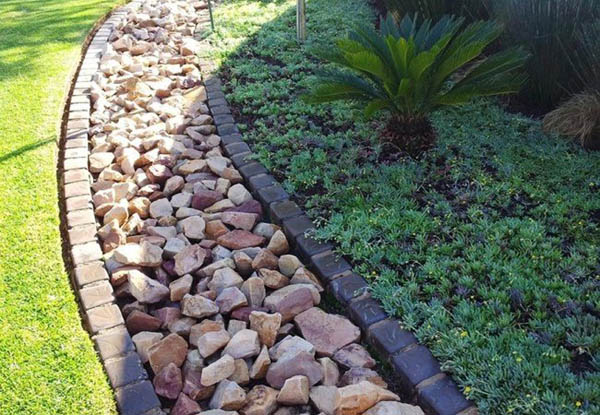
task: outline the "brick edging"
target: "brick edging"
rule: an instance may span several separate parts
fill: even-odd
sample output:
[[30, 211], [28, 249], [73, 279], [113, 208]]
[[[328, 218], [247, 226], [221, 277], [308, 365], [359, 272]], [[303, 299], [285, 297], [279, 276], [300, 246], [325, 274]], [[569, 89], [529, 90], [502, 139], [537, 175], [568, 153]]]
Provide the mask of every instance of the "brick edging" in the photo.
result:
[[[90, 125], [91, 105], [90, 99], [92, 78], [97, 72], [114, 26], [128, 13], [128, 6], [123, 6], [113, 11], [93, 35], [88, 36], [89, 42], [75, 76], [63, 119], [59, 166], [59, 179], [63, 226], [66, 230], [66, 244], [72, 267], [71, 273], [73, 288], [78, 295], [85, 325], [93, 340], [99, 357], [102, 362], [113, 390], [119, 412], [124, 415], [162, 415], [161, 405], [127, 330], [123, 316], [116, 302], [106, 269], [102, 260], [103, 254], [97, 238], [96, 222], [91, 197], [91, 175], [88, 169], [88, 130]], [[132, 6], [140, 1], [133, 1]]]
[[377, 351], [381, 358], [386, 360], [394, 369], [404, 390], [429, 415], [474, 415], [479, 412], [472, 402], [466, 399], [450, 376], [441, 371], [440, 365], [426, 346], [419, 344], [413, 334], [401, 328], [399, 321], [388, 316], [378, 301], [372, 298], [367, 289], [368, 285], [364, 278], [353, 272], [350, 264], [334, 253], [333, 244], [318, 242], [305, 234], [316, 227], [305, 213], [289, 196], [280, 184], [253, 156], [251, 148], [245, 143], [229, 108], [215, 64], [210, 59], [202, 58], [200, 62], [208, 98], [208, 106], [213, 116], [224, 154], [230, 158], [245, 180], [256, 199], [260, 201], [266, 213], [272, 222], [282, 227], [295, 254], [311, 268], [334, 297], [347, 308], [350, 320], [361, 328], [365, 336], [365, 341]]

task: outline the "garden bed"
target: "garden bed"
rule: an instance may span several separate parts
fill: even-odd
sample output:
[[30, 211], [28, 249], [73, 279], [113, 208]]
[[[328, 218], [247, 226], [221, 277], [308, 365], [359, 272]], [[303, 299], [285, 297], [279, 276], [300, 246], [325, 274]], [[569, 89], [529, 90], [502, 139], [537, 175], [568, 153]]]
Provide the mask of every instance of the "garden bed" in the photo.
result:
[[222, 59], [221, 73], [230, 105], [244, 137], [261, 160], [320, 226], [317, 235], [336, 242], [340, 250], [363, 276], [369, 276], [374, 295], [427, 345], [484, 414], [598, 413], [600, 322], [599, 275], [600, 157], [561, 139], [543, 135], [538, 121], [506, 112], [493, 101], [479, 101], [459, 109], [437, 113], [433, 120], [440, 137], [436, 148], [416, 159], [405, 157], [391, 160], [375, 141], [382, 120], [371, 122], [362, 119], [358, 108], [345, 104], [310, 106], [298, 99], [312, 84], [322, 64], [311, 56], [314, 47], [327, 45], [345, 33], [348, 23], [375, 19], [375, 12], [363, 1], [315, 0], [308, 2], [308, 43], [299, 48], [294, 37], [295, 1], [268, 2], [241, 0], [224, 3], [215, 10], [217, 30], [209, 39], [215, 45], [213, 57]]

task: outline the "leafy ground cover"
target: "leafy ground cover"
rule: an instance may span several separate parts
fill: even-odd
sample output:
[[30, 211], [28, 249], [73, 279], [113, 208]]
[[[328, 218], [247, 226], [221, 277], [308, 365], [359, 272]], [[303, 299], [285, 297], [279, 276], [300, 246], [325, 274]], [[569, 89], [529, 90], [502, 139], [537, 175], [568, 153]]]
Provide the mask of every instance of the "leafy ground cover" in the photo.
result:
[[58, 127], [61, 118], [60, 105], [65, 93], [69, 74], [76, 63], [83, 38], [94, 23], [115, 4], [115, 0], [5, 0], [0, 3], [0, 361], [0, 414], [116, 414], [110, 388], [86, 331], [82, 328], [77, 305], [63, 264], [59, 228], [56, 170]]
[[260, 158], [319, 224], [319, 236], [337, 241], [340, 250], [371, 283], [373, 294], [429, 347], [484, 414], [600, 414], [600, 363], [600, 154], [587, 152], [559, 138], [543, 135], [538, 121], [508, 113], [490, 100], [434, 114], [433, 122], [440, 135], [437, 147], [417, 160], [408, 158], [392, 159], [378, 145], [375, 138], [384, 120], [365, 121], [356, 107], [342, 103], [310, 107], [298, 98], [312, 85], [322, 64], [312, 57], [311, 49], [326, 46], [345, 33], [348, 24], [375, 18], [373, 10], [362, 0], [310, 0], [307, 5], [309, 41], [301, 48], [295, 43], [295, 1], [232, 0], [219, 6], [215, 13], [217, 29], [211, 36], [214, 57], [220, 60], [227, 94], [246, 138]]

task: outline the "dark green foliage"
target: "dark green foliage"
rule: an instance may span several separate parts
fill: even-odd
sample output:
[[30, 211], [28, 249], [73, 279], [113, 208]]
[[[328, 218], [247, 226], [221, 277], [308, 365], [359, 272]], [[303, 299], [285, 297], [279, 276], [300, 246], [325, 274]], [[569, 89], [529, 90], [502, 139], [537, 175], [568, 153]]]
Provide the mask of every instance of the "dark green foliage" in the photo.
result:
[[576, 39], [578, 47], [571, 51], [566, 50], [574, 73], [576, 77], [576, 82], [587, 89], [595, 91], [600, 91], [600, 19], [585, 25], [576, 32]]
[[521, 101], [537, 105], [544, 109], [551, 109], [567, 96], [569, 91], [580, 91], [583, 86], [574, 75], [570, 63], [569, 54], [581, 54], [577, 33], [587, 24], [600, 16], [600, 2], [596, 0], [505, 0], [504, 20], [506, 27], [506, 40], [512, 44], [523, 45], [533, 55], [527, 64], [527, 72], [530, 79], [521, 92]]
[[[335, 47], [321, 56], [353, 72], [333, 71], [320, 78], [306, 101], [313, 103], [321, 103], [342, 100], [358, 101], [364, 103], [366, 116], [370, 116], [380, 110], [388, 110], [392, 115], [392, 123], [418, 123], [428, 118], [430, 113], [444, 106], [464, 104], [475, 97], [506, 94], [518, 91], [525, 79], [518, 71], [527, 59], [527, 54], [521, 50], [513, 49], [481, 58], [482, 51], [501, 34], [502, 28], [494, 22], [475, 22], [460, 30], [464, 19], [444, 16], [435, 25], [429, 20], [419, 23], [417, 17], [406, 16], [397, 24], [390, 14], [380, 22], [380, 34], [364, 24], [350, 32], [347, 38], [338, 40]], [[448, 81], [460, 71], [464, 73], [448, 85]]]
[[420, 15], [433, 20], [437, 20], [443, 16], [452, 14], [465, 16], [471, 20], [489, 19], [493, 8], [494, 1], [490, 0], [382, 0], [385, 8], [393, 14], [399, 22], [405, 15], [410, 14], [419, 13]]

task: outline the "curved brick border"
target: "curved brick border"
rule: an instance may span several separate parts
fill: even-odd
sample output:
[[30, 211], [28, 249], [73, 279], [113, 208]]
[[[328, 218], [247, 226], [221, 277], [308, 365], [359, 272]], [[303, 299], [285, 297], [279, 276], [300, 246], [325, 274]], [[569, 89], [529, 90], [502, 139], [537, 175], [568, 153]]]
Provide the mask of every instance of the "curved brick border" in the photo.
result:
[[200, 64], [203, 74], [208, 97], [208, 102], [226, 156], [230, 158], [249, 186], [250, 191], [261, 204], [272, 222], [282, 226], [295, 254], [315, 272], [328, 291], [347, 309], [349, 318], [362, 329], [368, 343], [394, 368], [402, 388], [428, 415], [476, 415], [478, 411], [474, 404], [466, 399], [450, 376], [442, 372], [439, 364], [427, 347], [419, 344], [413, 334], [403, 329], [398, 321], [388, 316], [379, 303], [369, 295], [367, 283], [364, 278], [352, 271], [352, 267], [347, 261], [335, 254], [333, 244], [318, 242], [305, 234], [316, 227], [297, 204], [291, 200], [288, 194], [266, 168], [253, 159], [250, 147], [244, 142], [229, 108], [215, 64], [210, 59], [201, 59]]
[[[293, 247], [294, 252], [317, 274], [332, 295], [347, 308], [350, 319], [366, 333], [366, 340], [396, 371], [402, 388], [430, 415], [474, 415], [478, 411], [462, 394], [452, 380], [440, 370], [440, 365], [425, 346], [419, 345], [411, 333], [402, 329], [398, 321], [389, 317], [377, 301], [371, 298], [364, 279], [353, 272], [349, 263], [335, 254], [331, 244], [318, 242], [306, 235], [306, 231], [314, 228], [313, 223], [262, 165], [248, 157], [252, 155], [250, 147], [244, 142], [232, 116], [213, 62], [201, 59], [209, 107], [222, 142], [222, 149], [241, 173], [255, 197], [260, 201], [272, 222], [282, 226]], [[78, 70], [66, 109], [62, 127], [61, 156], [59, 162], [63, 224], [67, 228], [68, 251], [71, 258], [73, 286], [79, 297], [86, 327], [90, 333], [114, 391], [117, 405], [122, 415], [156, 415], [163, 414], [159, 400], [137, 353], [115, 300], [107, 272], [102, 261], [102, 251], [96, 236], [96, 222], [91, 200], [91, 175], [88, 170], [88, 132], [91, 109], [90, 90], [92, 76], [96, 73], [114, 25], [127, 14], [127, 5], [113, 12], [94, 34]], [[140, 4], [135, 0], [132, 5]]]
[[85, 325], [90, 333], [114, 391], [117, 405], [122, 415], [162, 415], [161, 405], [125, 326], [122, 314], [116, 303], [109, 277], [102, 261], [102, 251], [96, 237], [96, 224], [90, 190], [91, 176], [88, 170], [88, 132], [91, 109], [90, 92], [92, 77], [97, 71], [114, 25], [127, 14], [127, 5], [112, 12], [92, 37], [75, 78], [63, 119], [61, 147], [62, 156], [59, 161], [63, 225], [67, 231], [68, 249], [72, 267], [71, 277], [74, 289], [78, 294]]

